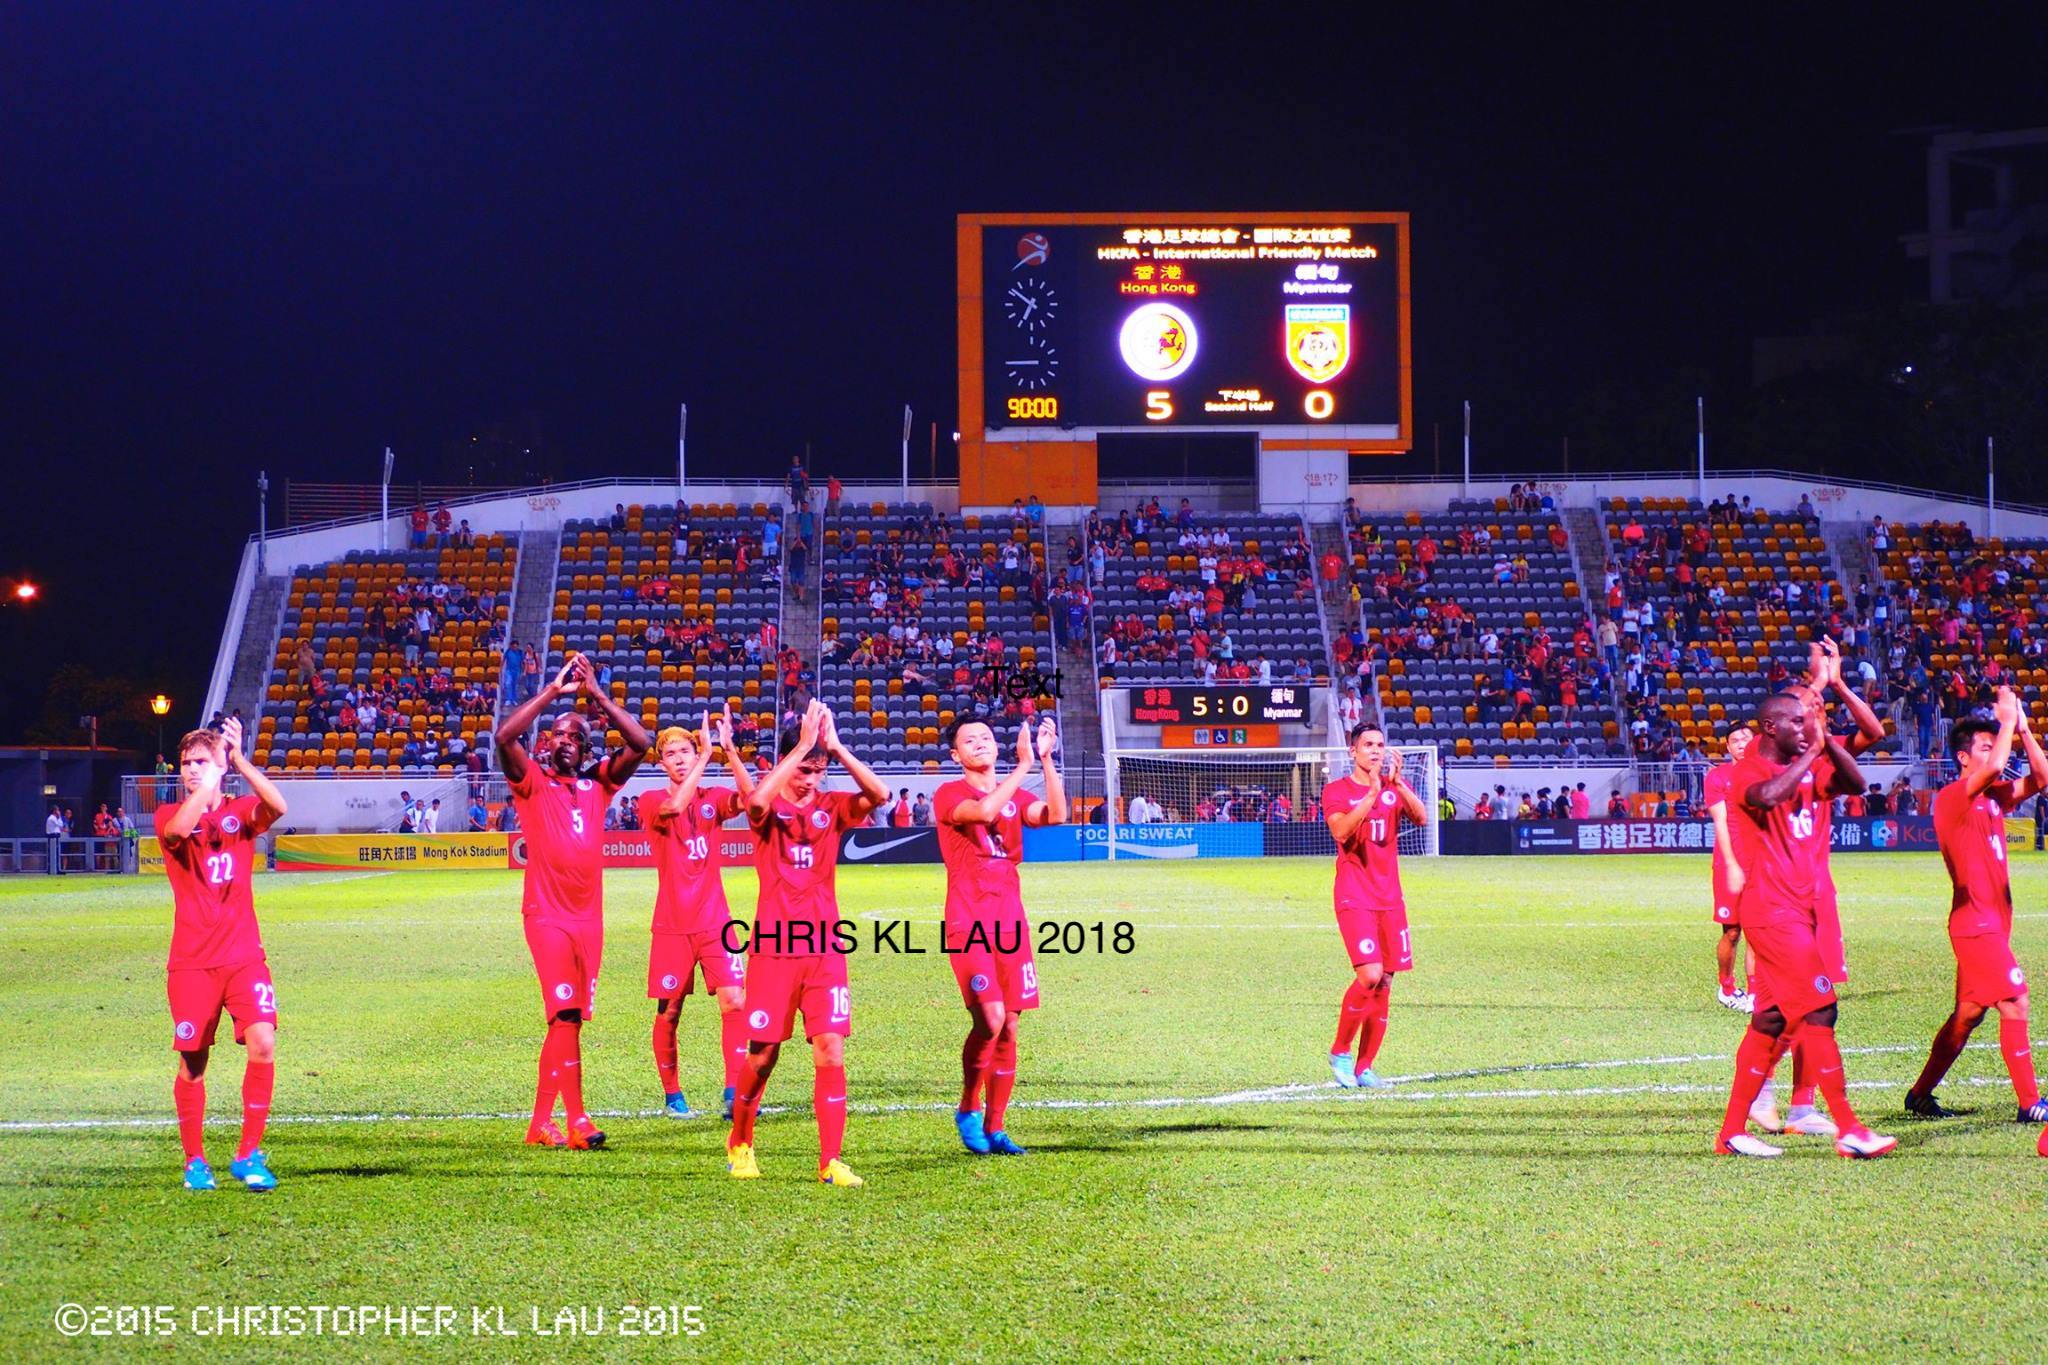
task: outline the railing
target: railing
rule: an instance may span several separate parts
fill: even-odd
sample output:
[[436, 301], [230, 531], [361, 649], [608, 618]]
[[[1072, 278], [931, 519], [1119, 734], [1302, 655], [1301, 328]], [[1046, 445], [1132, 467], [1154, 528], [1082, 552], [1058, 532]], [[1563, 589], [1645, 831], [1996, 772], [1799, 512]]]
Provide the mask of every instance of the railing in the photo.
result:
[[[1402, 473], [1383, 478], [1361, 479], [1356, 482], [1378, 484], [1534, 484], [1543, 485], [1600, 483], [1665, 482], [1697, 483], [1697, 471], [1689, 467], [1662, 470], [1568, 473], [1558, 471], [1492, 472], [1476, 473], [1468, 480], [1461, 474], [1426, 474]], [[1977, 506], [1983, 502], [1978, 495], [1831, 474], [1776, 468], [1753, 469], [1709, 469], [1706, 476], [1708, 484], [1768, 478], [1851, 488]], [[2000, 498], [1994, 504], [2001, 510], [2048, 516], [2048, 506]]]
[[68, 874], [116, 874], [136, 871], [137, 842], [129, 838], [67, 837], [40, 836], [32, 838], [0, 839], [0, 875], [29, 874], [61, 875]]

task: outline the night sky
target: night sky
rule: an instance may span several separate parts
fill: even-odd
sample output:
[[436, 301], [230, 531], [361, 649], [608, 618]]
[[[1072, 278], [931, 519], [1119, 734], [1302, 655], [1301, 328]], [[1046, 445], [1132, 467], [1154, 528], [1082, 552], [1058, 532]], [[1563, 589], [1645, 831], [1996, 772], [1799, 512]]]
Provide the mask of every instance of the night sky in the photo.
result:
[[1422, 443], [1470, 397], [1483, 415], [1480, 467], [1526, 469], [1552, 457], [1570, 394], [1699, 370], [1720, 390], [1747, 386], [1751, 337], [1803, 331], [1814, 317], [1900, 300], [1916, 286], [1896, 239], [1922, 223], [1921, 126], [2048, 124], [2048, 34], [2037, 20], [1892, 23], [1876, 12], [1809, 27], [1702, 19], [1626, 28], [1569, 17], [1501, 30], [1495, 8], [1427, 21], [1370, 8], [1234, 6], [1225, 22], [1169, 6], [785, 7], [760, 20], [745, 6], [20, 3], [0, 12], [0, 154], [7, 275], [0, 438], [14, 497], [0, 568], [46, 585], [39, 608], [1, 608], [0, 743], [41, 714], [50, 670], [65, 660], [132, 677], [199, 704], [242, 539], [255, 528], [254, 473], [268, 468], [278, 517], [285, 479], [373, 481], [382, 447], [398, 450], [398, 477], [460, 480], [471, 435], [511, 442], [561, 478], [671, 471], [676, 403], [689, 400], [694, 457], [769, 474], [809, 441], [821, 470], [893, 471], [900, 408], [953, 425], [953, 215], [994, 210], [1408, 209], [1414, 216], [1416, 417]]

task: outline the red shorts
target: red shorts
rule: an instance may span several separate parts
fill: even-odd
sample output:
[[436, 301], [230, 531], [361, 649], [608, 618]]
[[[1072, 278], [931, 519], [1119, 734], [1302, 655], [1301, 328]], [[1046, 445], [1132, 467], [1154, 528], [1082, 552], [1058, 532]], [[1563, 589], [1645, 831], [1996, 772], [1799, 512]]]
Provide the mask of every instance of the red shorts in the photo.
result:
[[1745, 925], [1745, 934], [1756, 959], [1757, 972], [1751, 981], [1757, 1015], [1776, 1007], [1789, 1023], [1836, 1002], [1834, 985], [1813, 927], [1797, 920]]
[[1724, 927], [1739, 927], [1740, 923], [1737, 907], [1738, 898], [1729, 890], [1718, 872], [1713, 878], [1712, 893], [1712, 919]]
[[544, 1017], [550, 1019], [564, 1011], [580, 1011], [586, 1020], [594, 1015], [594, 996], [601, 963], [603, 943], [603, 921], [594, 918], [586, 924], [525, 919], [525, 935], [542, 992]]
[[1956, 998], [1959, 1004], [1970, 1004], [1988, 1008], [2004, 1000], [2013, 999], [2027, 992], [2025, 976], [2012, 953], [2007, 935], [1993, 934], [1950, 937], [1957, 961]]
[[1823, 962], [1832, 980], [1838, 985], [1849, 981], [1844, 934], [1840, 919], [1838, 898], [1831, 877], [1823, 875], [1816, 887], [1815, 906], [1815, 931]]
[[[727, 951], [724, 931], [705, 930], [686, 934], [653, 933], [651, 941], [647, 995], [656, 1000], [691, 994], [696, 974], [700, 969], [707, 992], [744, 985], [744, 968], [741, 956]], [[744, 930], [734, 933], [731, 942], [744, 942]]]
[[1378, 963], [1389, 973], [1412, 970], [1413, 964], [1405, 908], [1375, 910], [1358, 907], [1341, 907], [1336, 910], [1337, 925], [1354, 968], [1371, 963]]
[[[964, 1004], [971, 1010], [983, 1002], [1001, 1002], [1009, 1012], [1036, 1009], [1040, 1004], [1037, 976], [1028, 922], [1011, 929], [1008, 925], [999, 930], [986, 927], [970, 940], [967, 930], [948, 928], [943, 940]], [[1013, 943], [1017, 945], [1013, 951], [1000, 951]]]
[[797, 1012], [803, 1013], [807, 1040], [827, 1033], [850, 1037], [850, 997], [846, 961], [841, 954], [796, 957], [772, 957], [756, 955], [749, 959], [745, 982], [746, 1020], [750, 1042], [782, 1043], [791, 1037]]
[[167, 972], [167, 993], [173, 1021], [174, 1050], [191, 1051], [214, 1044], [218, 1020], [224, 1007], [234, 1021], [234, 1042], [243, 1045], [248, 1027], [255, 1023], [277, 1023], [276, 999], [266, 961], [261, 959], [226, 967], [173, 969]]

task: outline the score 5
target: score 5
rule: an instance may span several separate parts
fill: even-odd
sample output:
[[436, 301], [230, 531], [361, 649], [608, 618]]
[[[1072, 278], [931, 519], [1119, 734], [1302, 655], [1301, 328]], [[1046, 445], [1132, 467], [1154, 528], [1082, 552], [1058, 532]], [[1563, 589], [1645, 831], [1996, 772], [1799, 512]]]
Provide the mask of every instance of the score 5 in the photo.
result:
[[1174, 415], [1175, 410], [1173, 405], [1171, 392], [1166, 390], [1149, 390], [1145, 396], [1145, 415], [1148, 421], [1169, 421]]

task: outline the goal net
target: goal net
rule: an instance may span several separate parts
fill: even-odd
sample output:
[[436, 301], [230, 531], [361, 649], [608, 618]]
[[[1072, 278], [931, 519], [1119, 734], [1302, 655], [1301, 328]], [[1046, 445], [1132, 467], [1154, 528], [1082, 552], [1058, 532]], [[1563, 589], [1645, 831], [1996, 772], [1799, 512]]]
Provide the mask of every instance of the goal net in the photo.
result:
[[[1319, 800], [1326, 784], [1350, 773], [1351, 761], [1347, 749], [1303, 746], [1271, 749], [1220, 749], [1213, 751], [1114, 749], [1105, 754], [1105, 784], [1109, 807], [1122, 818], [1108, 825], [1108, 856], [1278, 856], [1304, 855], [1335, 856]], [[1422, 799], [1428, 816], [1424, 826], [1404, 826], [1398, 841], [1403, 854], [1434, 857], [1439, 851], [1441, 772], [1436, 745], [1388, 745], [1402, 755], [1403, 777]], [[1142, 846], [1163, 839], [1143, 826], [1225, 826], [1214, 837], [1167, 840], [1168, 847], [1187, 851], [1157, 853]]]

